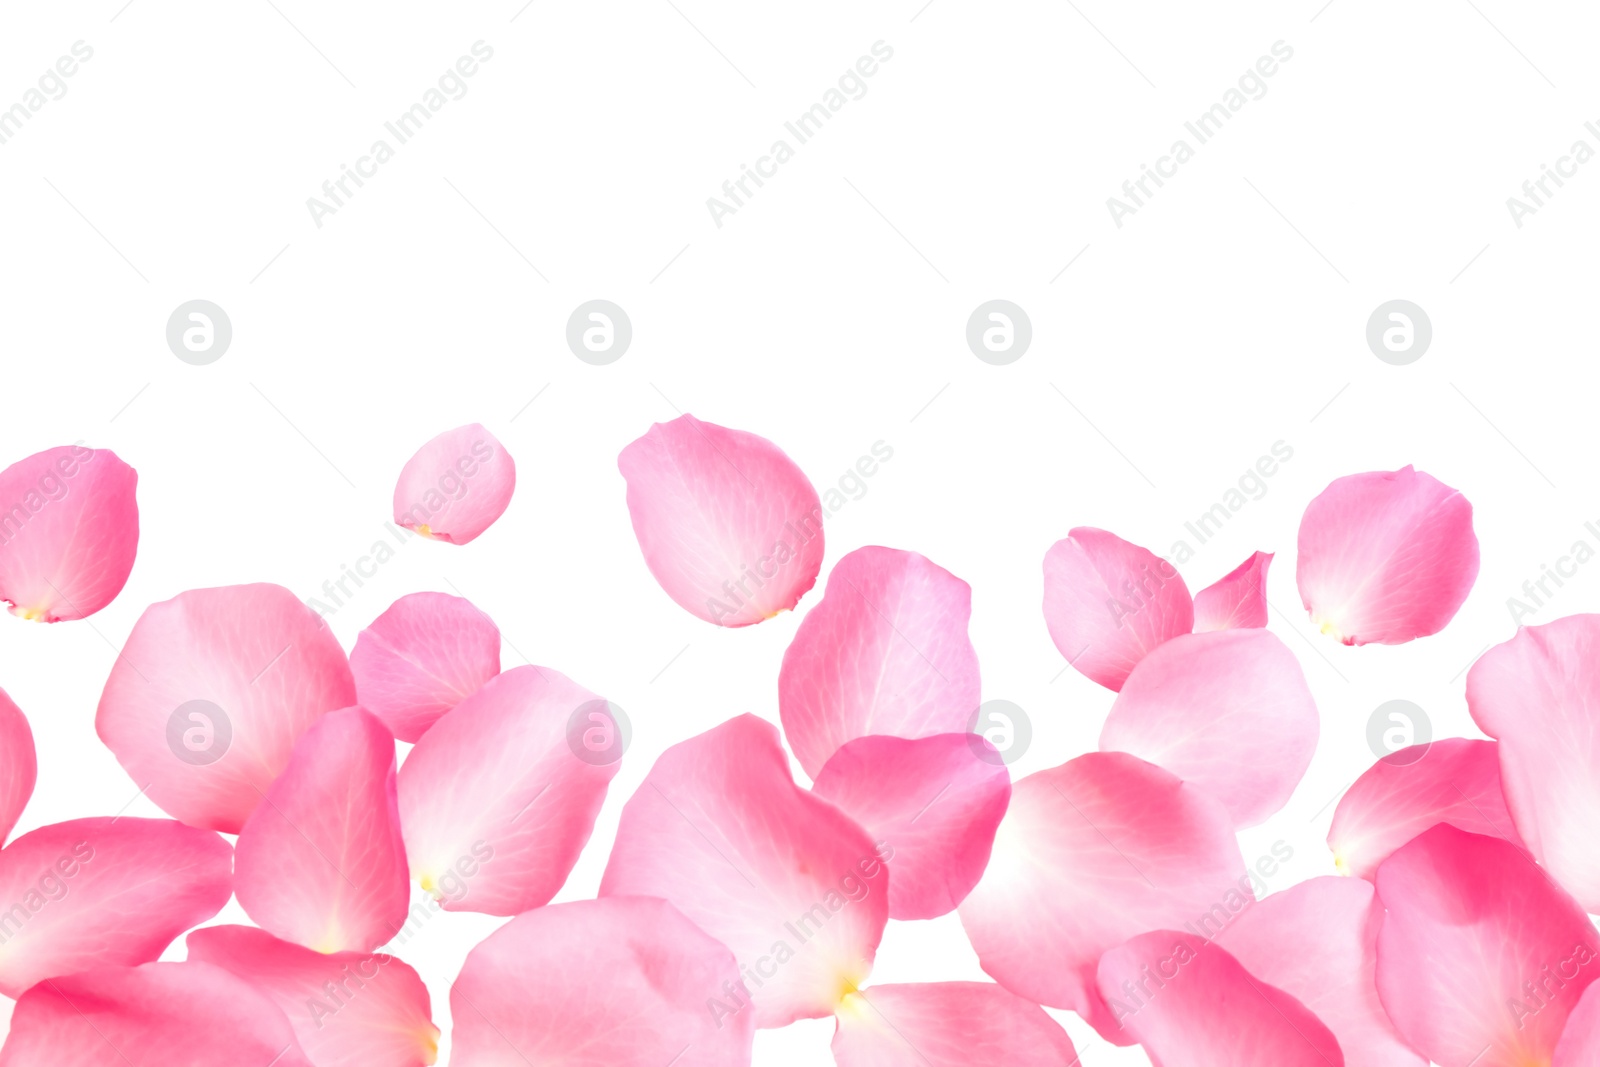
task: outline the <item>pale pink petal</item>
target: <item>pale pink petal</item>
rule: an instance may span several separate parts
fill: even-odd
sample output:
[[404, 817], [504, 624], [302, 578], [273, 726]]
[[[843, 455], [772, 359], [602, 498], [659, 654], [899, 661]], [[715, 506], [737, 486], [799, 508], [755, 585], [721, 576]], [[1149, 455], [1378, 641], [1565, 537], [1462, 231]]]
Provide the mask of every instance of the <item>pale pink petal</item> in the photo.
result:
[[102, 692], [96, 719], [96, 732], [150, 799], [171, 815], [192, 825], [236, 834], [287, 763], [296, 739], [321, 713], [355, 704], [355, 688], [344, 652], [321, 617], [281, 585], [257, 584], [192, 590], [147, 608], [132, 630]]
[[1551, 1067], [1591, 1067], [1600, 1062], [1600, 987], [1592, 984], [1583, 992], [1565, 1025], [1551, 1063]]
[[661, 896], [732, 951], [749, 980], [757, 1027], [780, 1027], [797, 1019], [827, 1016], [867, 977], [888, 917], [887, 874], [871, 836], [836, 807], [794, 784], [775, 726], [747, 714], [666, 750], [625, 807], [599, 894]]
[[870, 546], [849, 553], [833, 567], [823, 600], [805, 616], [785, 654], [779, 677], [779, 704], [784, 731], [800, 764], [813, 779], [838, 747], [852, 739], [873, 733], [911, 738], [967, 731], [981, 701], [978, 661], [967, 631], [972, 595], [968, 584], [916, 553]]
[[1076, 1011], [1110, 1039], [1125, 1044], [1095, 986], [1095, 969], [1103, 953], [1135, 935], [1159, 927], [1192, 925], [1202, 935], [1211, 937], [1253, 902], [1253, 889], [1226, 809], [1206, 793], [1162, 769], [1125, 753], [1091, 753], [1017, 781], [983, 878], [958, 910], [983, 970], [1020, 997], [1048, 1006]]
[[457, 545], [466, 544], [481, 535], [504, 513], [513, 495], [516, 474], [514, 461], [501, 443], [480, 424], [471, 424], [441, 433], [422, 446], [401, 471], [393, 496], [394, 521], [399, 525], [438, 540]]
[[605, 701], [553, 670], [527, 665], [504, 672], [438, 720], [409, 754], [398, 775], [401, 821], [412, 877], [446, 909], [510, 916], [547, 903], [561, 887], [589, 837], [621, 755], [600, 758], [586, 751], [577, 739], [594, 714], [605, 714]]
[[137, 473], [111, 451], [73, 445], [50, 448], [0, 470], [0, 599], [10, 604], [13, 615], [50, 622], [80, 619], [96, 613], [110, 603], [124, 587], [135, 560], [139, 535], [139, 516], [136, 498]]
[[1009, 773], [990, 745], [976, 734], [940, 734], [914, 740], [885, 736], [866, 736], [849, 742], [834, 753], [815, 780], [813, 792], [839, 806], [877, 841], [888, 841], [895, 852], [889, 862], [889, 916], [895, 919], [930, 919], [950, 912], [964, 899], [981, 876], [989, 858], [995, 832], [1005, 812], [1011, 792]]
[[10, 835], [32, 794], [37, 776], [36, 752], [32, 731], [24, 714], [4, 691], [0, 688], [0, 842]]
[[[1141, 1043], [1158, 1067], [1342, 1067], [1347, 1061], [1336, 1038], [1322, 1022], [1295, 997], [1251, 974], [1224, 949], [1188, 933], [1160, 930], [1142, 934], [1107, 952], [1098, 965], [1099, 990], [1115, 1013], [1125, 1035]], [[1351, 1067], [1368, 1067], [1366, 1061], [1351, 1061]]]
[[420, 592], [401, 597], [359, 635], [349, 660], [360, 704], [381, 718], [399, 740], [414, 744], [438, 718], [481, 687], [500, 670], [500, 633], [489, 617], [465, 599], [436, 592]]
[[451, 990], [453, 1067], [509, 1067], [514, 1064], [561, 1064], [621, 1067], [749, 1067], [755, 1018], [740, 990], [742, 980], [731, 952], [662, 899], [620, 897], [559, 904], [521, 914], [472, 950]]
[[1378, 938], [1377, 986], [1384, 1007], [1405, 1040], [1441, 1067], [1523, 1067], [1548, 1064], [1564, 1024], [1586, 986], [1600, 973], [1596, 931], [1580, 907], [1522, 852], [1502, 839], [1467, 833], [1449, 825], [1436, 825], [1399, 849], [1379, 866], [1376, 885], [1386, 913]]
[[1268, 604], [1265, 594], [1268, 568], [1275, 555], [1257, 551], [1231, 572], [1194, 596], [1195, 631], [1200, 632], [1238, 628], [1264, 628], [1268, 621]]
[[1131, 752], [1210, 792], [1228, 808], [1238, 828], [1256, 825], [1281, 808], [1302, 777], [1316, 748], [1320, 718], [1296, 656], [1273, 634], [1263, 629], [1248, 628], [1178, 636], [1152, 651], [1128, 677], [1107, 718], [1100, 737], [1101, 750]]
[[1365, 473], [1338, 478], [1307, 506], [1299, 527], [1296, 580], [1303, 604], [1322, 631], [1350, 646], [1371, 643], [1398, 644], [1438, 632], [1452, 619], [1471, 589], [1479, 570], [1479, 546], [1473, 529], [1471, 504], [1456, 490], [1409, 466], [1398, 471]]
[[975, 981], [876, 985], [849, 996], [840, 1011], [832, 1048], [837, 1067], [968, 1067], [975, 1064], [1005, 1064], [1009, 1067], [1079, 1067], [1078, 1055], [1064, 1029], [1037, 1005], [1024, 1000], [994, 984]]
[[429, 992], [413, 968], [391, 955], [348, 952], [324, 954], [276, 938], [262, 930], [241, 926], [216, 926], [190, 932], [186, 940], [189, 960], [217, 966], [248, 982], [285, 1013], [306, 1056], [317, 1067], [426, 1067], [435, 1063], [440, 1030], [432, 1023]]
[[1265, 897], [1214, 939], [1255, 978], [1293, 996], [1331, 1029], [1349, 1063], [1363, 1067], [1427, 1067], [1426, 1061], [1402, 1041], [1382, 1008], [1375, 985], [1376, 945], [1383, 912], [1370, 881], [1327, 876], [1314, 878]]
[[235, 889], [242, 907], [257, 924], [277, 936], [323, 952], [370, 951], [394, 937], [406, 919], [409, 886], [396, 797], [395, 742], [385, 726], [372, 714], [358, 707], [322, 715], [298, 740], [288, 765], [243, 827], [237, 842]]
[[230, 897], [232, 848], [218, 834], [169, 821], [124, 817], [83, 819], [49, 825], [23, 835], [0, 851], [0, 950], [0, 992], [15, 998], [40, 979], [98, 967], [137, 964], [155, 959], [175, 937], [221, 910]]
[[772, 442], [753, 434], [683, 416], [671, 422], [654, 424], [647, 434], [627, 445], [617, 463], [627, 483], [627, 501], [635, 531], [649, 569], [670, 597], [691, 614], [718, 625], [736, 627], [754, 624], [790, 608], [814, 585], [824, 556], [823, 511], [818, 493], [797, 465]]
[[1452, 738], [1402, 749], [1376, 762], [1349, 787], [1336, 806], [1327, 840], [1340, 872], [1372, 880], [1381, 862], [1402, 845], [1438, 823], [1448, 823], [1468, 832], [1501, 837], [1522, 847], [1502, 793], [1497, 746], [1493, 741]]
[[12, 1018], [10, 1034], [0, 1055], [0, 1067], [251, 1067], [315, 1067], [299, 1047], [287, 1017], [265, 994], [223, 969], [204, 963], [149, 963], [136, 967], [104, 967], [39, 983], [19, 999]]
[[1600, 825], [1600, 615], [1586, 614], [1566, 617], [1544, 625], [1519, 628], [1516, 636], [1486, 652], [1468, 671], [1466, 689], [1468, 708], [1479, 728], [1498, 741], [1501, 782], [1508, 808], [1524, 843], [1587, 911], [1600, 912], [1600, 854], [1595, 831]]
[[1106, 687], [1118, 691], [1131, 670], [1146, 655], [1171, 637], [1192, 632], [1194, 617], [1193, 602], [1183, 579], [1169, 562], [1104, 530], [1079, 526], [1051, 547], [1044, 559], [1044, 615], [1055, 646], [1081, 674]]

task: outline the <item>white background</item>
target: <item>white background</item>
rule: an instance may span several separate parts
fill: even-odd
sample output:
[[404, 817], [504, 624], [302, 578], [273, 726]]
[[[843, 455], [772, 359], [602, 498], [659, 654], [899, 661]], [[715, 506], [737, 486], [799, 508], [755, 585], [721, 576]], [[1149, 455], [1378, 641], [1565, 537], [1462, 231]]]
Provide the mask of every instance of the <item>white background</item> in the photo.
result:
[[[0, 153], [0, 310], [4, 323], [0, 462], [81, 439], [137, 466], [143, 535], [133, 577], [117, 602], [85, 623], [0, 625], [0, 683], [29, 714], [40, 746], [40, 785], [19, 829], [99, 813], [159, 814], [94, 736], [93, 711], [114, 656], [143, 607], [187, 588], [268, 580], [310, 597], [381, 535], [400, 464], [439, 430], [481, 420], [516, 456], [520, 483], [507, 515], [470, 547], [412, 542], [329, 621], [345, 646], [395, 598], [416, 589], [459, 590], [503, 628], [506, 667], [532, 659], [609, 696], [630, 713], [636, 733], [589, 847], [559, 899], [593, 896], [621, 806], [662, 748], [745, 710], [776, 720], [777, 665], [804, 609], [742, 631], [717, 630], [675, 607], [648, 576], [630, 527], [615, 455], [654, 422], [685, 412], [771, 437], [824, 489], [881, 439], [895, 454], [827, 527], [828, 565], [863, 543], [916, 549], [971, 582], [985, 697], [1017, 701], [1034, 724], [1021, 775], [1092, 749], [1112, 695], [1064, 667], [1040, 616], [1042, 554], [1074, 525], [1100, 525], [1165, 554], [1180, 537], [1197, 549], [1183, 576], [1198, 591], [1257, 549], [1273, 551], [1271, 627], [1298, 653], [1323, 715], [1314, 764], [1286, 810], [1242, 838], [1247, 862], [1283, 838], [1296, 852], [1271, 889], [1333, 870], [1323, 842], [1334, 796], [1371, 762], [1364, 723], [1378, 703], [1404, 697], [1426, 708], [1438, 736], [1475, 733], [1462, 700], [1465, 667], [1488, 645], [1513, 634], [1505, 601], [1600, 519], [1591, 479], [1597, 161], [1517, 229], [1504, 202], [1600, 118], [1594, 13], [1578, 5], [1469, 0], [1123, 5], [1105, 2], [733, 4], [716, 0], [313, 5], [300, 0], [97, 0], [73, 5], [11, 4], [0, 16], [0, 107], [14, 103], [78, 39], [95, 55]], [[1344, 648], [1311, 630], [1293, 588], [1295, 530], [1304, 504], [1337, 475], [1412, 464], [1463, 490], [1474, 504], [1484, 563], [1476, 589], [1446, 632], [1402, 647]], [[346, 206], [317, 229], [304, 205], [481, 38], [495, 56]], [[881, 39], [895, 55], [813, 140], [719, 230], [704, 204]], [[1253, 100], [1120, 230], [1104, 204], [1281, 39], [1295, 52]], [[889, 925], [872, 979], [879, 982], [983, 977], [955, 917]], [[502, 920], [445, 914], [407, 946], [448, 1035], [448, 986], [467, 950]], [[164, 343], [167, 315], [194, 297], [217, 301], [232, 317], [233, 347], [210, 367], [181, 364]], [[1415, 300], [1432, 316], [1433, 347], [1409, 367], [1380, 363], [1363, 340], [1367, 315], [1391, 298]], [[567, 315], [596, 296], [628, 310], [635, 340], [615, 365], [586, 366], [565, 348]], [[1009, 367], [980, 363], [963, 340], [968, 314], [999, 296], [1032, 316], [1033, 347]], [[1280, 439], [1295, 454], [1218, 537], [1200, 547], [1183, 530]], [[829, 1021], [757, 1035], [758, 1064], [828, 1064]], [[1596, 562], [1530, 622], [1600, 606]], [[1062, 1015], [1088, 1064], [1143, 1064]]]

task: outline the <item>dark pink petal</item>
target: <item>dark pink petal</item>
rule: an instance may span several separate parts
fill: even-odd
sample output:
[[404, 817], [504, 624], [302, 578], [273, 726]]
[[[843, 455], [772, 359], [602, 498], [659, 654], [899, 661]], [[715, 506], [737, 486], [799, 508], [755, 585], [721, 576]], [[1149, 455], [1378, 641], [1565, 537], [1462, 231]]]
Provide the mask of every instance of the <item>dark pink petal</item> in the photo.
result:
[[831, 571], [823, 600], [805, 616], [785, 654], [779, 677], [779, 704], [784, 731], [800, 764], [813, 779], [839, 745], [871, 733], [911, 738], [968, 731], [981, 699], [977, 656], [967, 634], [972, 595], [968, 584], [916, 553], [870, 546], [847, 554]]
[[876, 840], [890, 843], [889, 916], [896, 919], [930, 919], [952, 911], [978, 882], [989, 859], [994, 834], [1006, 810], [1011, 790], [1009, 774], [997, 754], [987, 760], [978, 753], [994, 753], [988, 743], [970, 733], [936, 735], [914, 740], [885, 736], [867, 736], [848, 742], [832, 756], [816, 778], [813, 792], [839, 806]]
[[1253, 976], [1225, 950], [1189, 933], [1156, 930], [1134, 938], [1105, 954], [1098, 966], [1099, 990], [1116, 1013], [1125, 1034], [1143, 1045], [1154, 1063], [1164, 1067], [1342, 1067], [1347, 1061], [1334, 1035], [1308, 1008], [1291, 995]]
[[1296, 657], [1276, 636], [1265, 630], [1250, 628], [1181, 635], [1156, 648], [1130, 674], [1107, 717], [1100, 739], [1101, 749], [1131, 752], [1210, 792], [1227, 807], [1238, 828], [1259, 824], [1284, 805], [1303, 775], [1315, 750], [1319, 731], [1319, 715]]
[[24, 714], [4, 691], [0, 689], [0, 841], [4, 841], [16, 824], [32, 794], [37, 778], [36, 750], [30, 726]]
[[1600, 973], [1596, 930], [1579, 906], [1522, 852], [1502, 839], [1467, 833], [1449, 825], [1437, 825], [1403, 846], [1379, 866], [1377, 892], [1387, 912], [1378, 936], [1377, 987], [1386, 1011], [1408, 1043], [1442, 1067], [1525, 1067], [1548, 1064], [1564, 1024], [1588, 984]]
[[440, 1030], [432, 1023], [428, 990], [412, 968], [391, 955], [348, 952], [324, 954], [276, 938], [262, 930], [241, 926], [216, 926], [190, 932], [186, 940], [189, 960], [220, 967], [245, 981], [272, 1000], [287, 1015], [300, 1046], [314, 1067], [426, 1067], [435, 1063]]
[[1221, 579], [1197, 593], [1194, 598], [1195, 631], [1200, 632], [1239, 628], [1264, 628], [1268, 621], [1268, 603], [1265, 596], [1267, 573], [1274, 554], [1258, 551]]
[[179, 934], [216, 914], [230, 898], [232, 848], [218, 834], [166, 820], [100, 817], [52, 824], [24, 834], [0, 851], [0, 989], [13, 998], [41, 979], [98, 967], [129, 965], [154, 960]]
[[477, 538], [504, 513], [514, 492], [516, 471], [512, 457], [492, 434], [480, 424], [469, 424], [440, 434], [421, 447], [402, 469], [393, 496], [394, 521], [401, 526], [447, 543], [463, 545]]
[[1143, 548], [1096, 528], [1078, 527], [1050, 548], [1044, 559], [1044, 614], [1050, 634], [1057, 648], [1080, 673], [1105, 687], [1119, 691], [1132, 668], [1147, 654], [1169, 638], [1192, 632], [1194, 616], [1193, 603], [1184, 581], [1172, 565]]
[[507, 923], [471, 951], [451, 991], [453, 1067], [509, 1067], [513, 1064], [578, 1064], [617, 1067], [749, 1067], [755, 1019], [739, 990], [742, 980], [731, 952], [661, 899], [618, 897], [559, 904], [527, 912]]
[[1402, 643], [1441, 631], [1463, 603], [1479, 572], [1479, 547], [1472, 525], [1472, 505], [1456, 490], [1409, 466], [1397, 471], [1356, 474], [1336, 479], [1306, 508], [1298, 534], [1297, 582], [1301, 598], [1314, 624], [1346, 645]]
[[599, 895], [661, 896], [732, 950], [748, 980], [758, 1028], [783, 1026], [797, 1019], [830, 1015], [866, 978], [888, 917], [887, 875], [871, 836], [837, 808], [793, 783], [775, 726], [746, 714], [665, 751], [625, 807]]
[[0, 470], [0, 596], [17, 616], [51, 622], [85, 618], [107, 606], [125, 586], [135, 560], [139, 534], [139, 515], [136, 500], [137, 473], [111, 451], [74, 445], [50, 448]]
[[691, 614], [718, 625], [736, 627], [754, 624], [790, 608], [814, 585], [824, 557], [823, 513], [819, 495], [799, 467], [773, 443], [756, 435], [683, 416], [671, 422], [654, 424], [647, 434], [626, 446], [617, 461], [628, 486], [627, 501], [635, 531], [649, 569], [670, 597]]
[[1103, 953], [1132, 936], [1156, 928], [1192, 924], [1203, 935], [1212, 936], [1253, 902], [1253, 892], [1227, 811], [1204, 791], [1155, 766], [1125, 753], [1091, 753], [1017, 781], [983, 878], [959, 908], [960, 918], [986, 972], [1017, 995], [1046, 1006], [1075, 1010], [1109, 1039], [1126, 1044], [1096, 990], [1095, 969]]
[[1384, 914], [1370, 881], [1328, 876], [1311, 879], [1265, 897], [1216, 937], [1215, 943], [1227, 951], [1255, 978], [1293, 996], [1333, 1032], [1349, 1063], [1363, 1067], [1428, 1067], [1425, 1060], [1404, 1043], [1383, 1010], [1375, 984], [1377, 934]]
[[412, 877], [446, 909], [509, 916], [548, 903], [563, 884], [588, 839], [621, 755], [600, 758], [584, 749], [571, 725], [588, 726], [590, 709], [605, 709], [602, 699], [553, 670], [527, 665], [503, 672], [436, 722], [408, 755], [398, 777], [401, 821]]
[[237, 842], [235, 887], [241, 906], [257, 924], [279, 937], [325, 953], [370, 951], [394, 937], [406, 919], [409, 886], [396, 797], [395, 742], [385, 726], [372, 714], [356, 706], [322, 716], [300, 737], [288, 765], [243, 827]]
[[192, 825], [236, 834], [288, 760], [297, 737], [322, 713], [355, 704], [355, 689], [344, 652], [323, 620], [288, 590], [272, 583], [191, 590], [147, 608], [132, 630], [103, 690], [96, 719], [96, 731], [130, 775], [164, 811]]
[[1552, 1067], [1589, 1067], [1600, 1062], [1600, 987], [1591, 984], [1583, 993], [1565, 1025], [1552, 1060]]
[[294, 1067], [315, 1067], [300, 1048], [288, 1020], [266, 995], [225, 970], [203, 963], [150, 963], [136, 967], [106, 967], [41, 982], [21, 996], [12, 1015], [10, 1034], [0, 1055], [0, 1067]]
[[401, 597], [359, 635], [349, 660], [360, 704], [383, 720], [397, 739], [413, 744], [440, 717], [500, 672], [500, 633], [492, 621], [466, 599], [435, 592], [420, 592]]
[[1340, 872], [1372, 880], [1381, 862], [1402, 845], [1436, 824], [1447, 823], [1472, 833], [1501, 837], [1522, 847], [1502, 794], [1497, 746], [1493, 741], [1452, 738], [1400, 750], [1378, 761], [1351, 785], [1336, 806], [1327, 840]]
[[1508, 808], [1523, 842], [1560, 883], [1588, 909], [1600, 913], [1600, 852], [1595, 829], [1600, 826], [1600, 614], [1568, 616], [1545, 625], [1522, 627], [1512, 639], [1489, 650], [1467, 672], [1466, 701], [1474, 721], [1487, 734], [1498, 739], [1501, 782]]
[[840, 1011], [832, 1048], [837, 1067], [968, 1067], [975, 1064], [1005, 1064], [1009, 1067], [1078, 1067], [1079, 1058], [1065, 1030], [1039, 1007], [991, 983], [967, 982], [876, 985], [849, 996]]

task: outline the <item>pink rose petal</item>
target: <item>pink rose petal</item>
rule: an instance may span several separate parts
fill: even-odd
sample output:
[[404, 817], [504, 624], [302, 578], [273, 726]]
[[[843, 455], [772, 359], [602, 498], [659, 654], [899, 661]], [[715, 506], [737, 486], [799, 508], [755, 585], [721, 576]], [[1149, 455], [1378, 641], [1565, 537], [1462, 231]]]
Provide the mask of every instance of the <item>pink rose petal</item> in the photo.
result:
[[500, 672], [500, 633], [492, 621], [466, 599], [435, 592], [420, 592], [401, 597], [359, 635], [349, 660], [360, 704], [383, 720], [398, 740], [415, 743], [438, 718]]
[[285, 588], [270, 583], [191, 590], [147, 608], [133, 628], [104, 688], [96, 719], [96, 731], [130, 775], [164, 811], [192, 825], [236, 834], [288, 760], [296, 739], [322, 713], [355, 704], [355, 689], [345, 654], [323, 620]]
[[779, 703], [784, 731], [801, 766], [814, 778], [839, 745], [871, 733], [911, 738], [967, 731], [980, 703], [979, 664], [967, 632], [972, 599], [969, 585], [916, 553], [869, 546], [847, 554], [833, 567], [822, 601], [806, 615], [786, 652], [779, 677]]
[[37, 768], [35, 744], [27, 718], [4, 691], [0, 689], [0, 843], [9, 836], [31, 797], [36, 782]]
[[1195, 632], [1240, 628], [1262, 628], [1268, 624], [1268, 603], [1265, 596], [1267, 573], [1274, 554], [1258, 551], [1221, 579], [1197, 593], [1194, 598]]
[[108, 605], [124, 587], [135, 560], [139, 535], [136, 472], [111, 451], [74, 445], [51, 448], [18, 461], [0, 472], [0, 599], [10, 604], [13, 615], [50, 622], [86, 618]]
[[454, 1022], [452, 1067], [499, 1067], [514, 1064], [589, 1064], [611, 1067], [749, 1067], [755, 1014], [742, 1008], [741, 978], [731, 952], [661, 899], [618, 897], [559, 904], [521, 914], [471, 951], [450, 993]]
[[627, 483], [627, 501], [635, 532], [651, 573], [673, 600], [696, 617], [722, 626], [737, 627], [756, 623], [793, 607], [814, 584], [824, 558], [823, 513], [818, 493], [797, 465], [773, 443], [756, 435], [683, 416], [671, 422], [654, 424], [647, 434], [627, 445], [617, 463]]
[[1302, 600], [1314, 624], [1345, 644], [1398, 644], [1438, 632], [1452, 619], [1466, 598], [1479, 572], [1479, 548], [1472, 524], [1472, 505], [1456, 490], [1409, 466], [1397, 471], [1356, 474], [1334, 480], [1307, 508], [1300, 522], [1296, 579]]
[[995, 832], [1005, 812], [1011, 792], [1009, 774], [992, 746], [973, 734], [940, 734], [914, 740], [885, 736], [865, 736], [844, 744], [829, 760], [816, 778], [813, 792], [835, 804], [868, 831], [873, 840], [887, 842], [894, 852], [890, 861], [889, 916], [895, 919], [929, 919], [951, 912], [976, 885], [988, 861]]
[[849, 996], [840, 1011], [832, 1048], [837, 1067], [968, 1067], [975, 1064], [1005, 1064], [1009, 1067], [1078, 1067], [1079, 1060], [1073, 1044], [1061, 1026], [1039, 1007], [991, 983], [969, 982], [876, 985]]
[[1551, 1062], [1551, 1067], [1589, 1067], [1600, 1062], [1600, 987], [1592, 984], [1585, 989], [1567, 1020]]
[[1169, 638], [1192, 632], [1194, 617], [1193, 602], [1184, 581], [1172, 565], [1143, 548], [1096, 528], [1078, 527], [1050, 548], [1044, 559], [1044, 614], [1051, 636], [1058, 649], [1081, 674], [1110, 689], [1118, 691], [1134, 666], [1146, 655]]
[[794, 784], [775, 726], [746, 714], [665, 751], [625, 807], [599, 894], [660, 896], [732, 950], [751, 989], [757, 1028], [783, 1026], [797, 1019], [831, 1015], [845, 995], [857, 989], [869, 971], [888, 916], [887, 877], [871, 837], [837, 808]]
[[1107, 718], [1100, 739], [1101, 749], [1130, 752], [1210, 792], [1228, 808], [1238, 828], [1259, 824], [1285, 804], [1310, 763], [1318, 738], [1320, 718], [1296, 657], [1276, 636], [1265, 630], [1249, 628], [1177, 636], [1152, 651], [1128, 676]]
[[393, 496], [394, 523], [446, 543], [464, 545], [481, 535], [504, 513], [513, 495], [516, 474], [514, 460], [497, 439], [479, 424], [471, 424], [441, 433], [422, 446], [401, 471]]

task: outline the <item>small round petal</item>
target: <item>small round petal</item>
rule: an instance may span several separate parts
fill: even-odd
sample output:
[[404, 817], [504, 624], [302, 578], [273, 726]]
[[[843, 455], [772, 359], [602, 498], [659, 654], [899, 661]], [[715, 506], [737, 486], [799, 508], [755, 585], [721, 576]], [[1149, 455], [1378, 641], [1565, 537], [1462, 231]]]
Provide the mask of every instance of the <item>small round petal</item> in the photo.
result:
[[355, 688], [344, 652], [324, 621], [287, 589], [270, 583], [191, 590], [147, 608], [135, 625], [109, 676], [97, 710], [96, 731], [130, 775], [164, 811], [191, 825], [236, 834], [288, 761], [296, 739], [320, 714], [355, 704]]
[[529, 1063], [593, 1064], [617, 1067], [748, 1067], [751, 1061], [754, 1016], [740, 994], [741, 977], [731, 952], [664, 901], [642, 897], [620, 897], [559, 904], [527, 912], [507, 923], [472, 950], [451, 990], [453, 1067], [498, 1067]]
[[1005, 1064], [1009, 1067], [1078, 1067], [1080, 1062], [1072, 1042], [1061, 1026], [1039, 1007], [992, 983], [968, 982], [875, 985], [850, 996], [840, 1010], [832, 1048], [837, 1067], [967, 1067], [972, 1064]]
[[843, 743], [870, 733], [910, 738], [966, 731], [981, 700], [978, 661], [967, 632], [972, 592], [965, 582], [915, 553], [873, 546], [850, 552], [833, 567], [823, 600], [805, 616], [785, 654], [779, 676], [779, 704], [784, 733], [802, 767], [814, 778], [828, 759]]
[[437, 540], [462, 546], [480, 536], [505, 512], [515, 489], [515, 463], [502, 444], [480, 424], [471, 424], [441, 433], [423, 445], [402, 469], [393, 496], [394, 523]]
[[139, 516], [136, 498], [137, 473], [111, 451], [74, 445], [51, 448], [23, 459], [0, 472], [0, 596], [17, 616], [51, 622], [86, 618], [108, 605], [124, 587], [135, 561], [139, 535]]
[[24, 714], [4, 691], [0, 689], [0, 843], [9, 836], [31, 797], [37, 778], [36, 750], [30, 726]]
[[819, 495], [799, 467], [772, 442], [753, 434], [683, 416], [671, 422], [654, 424], [647, 434], [627, 445], [617, 463], [627, 483], [627, 501], [634, 529], [651, 574], [674, 601], [697, 617], [721, 626], [738, 627], [757, 623], [793, 607], [815, 583], [824, 557], [823, 512]]
[[1268, 604], [1265, 594], [1267, 573], [1274, 554], [1258, 551], [1221, 579], [1197, 593], [1194, 599], [1195, 631], [1200, 632], [1239, 628], [1264, 628], [1268, 622]]
[[1356, 474], [1334, 480], [1307, 508], [1300, 523], [1296, 577], [1301, 599], [1315, 625], [1345, 644], [1398, 644], [1439, 632], [1453, 618], [1474, 584], [1479, 568], [1479, 545], [1472, 526], [1472, 505], [1456, 490], [1409, 466], [1397, 471]]
[[359, 635], [349, 660], [360, 704], [383, 720], [398, 740], [414, 744], [435, 721], [500, 672], [500, 633], [489, 617], [465, 599], [436, 592], [420, 592], [401, 597]]

